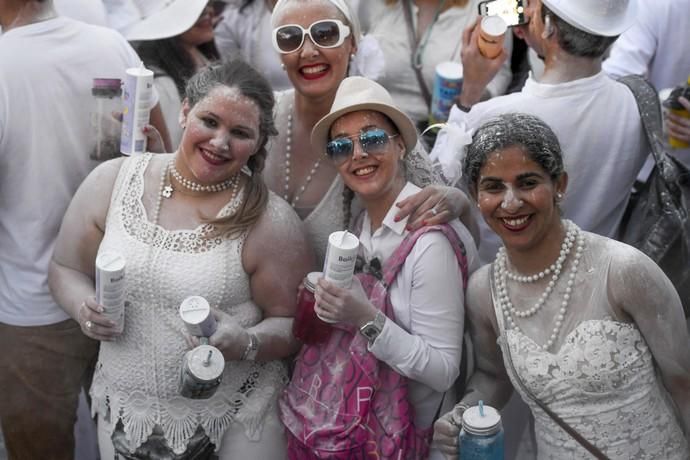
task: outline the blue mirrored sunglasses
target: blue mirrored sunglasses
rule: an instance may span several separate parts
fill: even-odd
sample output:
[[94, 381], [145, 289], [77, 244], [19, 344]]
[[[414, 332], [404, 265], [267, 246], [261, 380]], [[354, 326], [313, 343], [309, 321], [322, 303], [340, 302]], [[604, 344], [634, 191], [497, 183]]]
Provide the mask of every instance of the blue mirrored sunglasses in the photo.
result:
[[326, 154], [335, 164], [339, 165], [348, 160], [354, 151], [354, 143], [353, 139], [358, 139], [362, 150], [365, 154], [380, 155], [385, 153], [385, 149], [390, 139], [399, 135], [397, 134], [389, 135], [386, 131], [380, 128], [373, 128], [351, 136], [340, 137], [333, 139], [326, 144]]

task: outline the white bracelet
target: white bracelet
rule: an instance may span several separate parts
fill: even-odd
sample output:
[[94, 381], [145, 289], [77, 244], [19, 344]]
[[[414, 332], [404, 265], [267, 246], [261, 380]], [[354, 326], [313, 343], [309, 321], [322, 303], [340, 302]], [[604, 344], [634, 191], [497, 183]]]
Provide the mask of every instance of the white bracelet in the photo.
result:
[[255, 360], [258, 353], [259, 346], [259, 342], [258, 338], [254, 333], [248, 332], [249, 341], [240, 359], [243, 361], [247, 360], [251, 361]]

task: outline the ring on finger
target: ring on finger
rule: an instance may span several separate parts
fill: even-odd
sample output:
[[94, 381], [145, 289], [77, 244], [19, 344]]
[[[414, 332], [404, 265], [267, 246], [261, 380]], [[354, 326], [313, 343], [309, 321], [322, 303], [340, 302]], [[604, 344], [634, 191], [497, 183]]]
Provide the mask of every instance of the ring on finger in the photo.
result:
[[86, 329], [91, 330], [93, 326], [93, 325], [92, 321], [88, 320], [84, 323], [84, 325]]
[[431, 214], [434, 216], [436, 216], [438, 213], [435, 207], [432, 207], [430, 210]]

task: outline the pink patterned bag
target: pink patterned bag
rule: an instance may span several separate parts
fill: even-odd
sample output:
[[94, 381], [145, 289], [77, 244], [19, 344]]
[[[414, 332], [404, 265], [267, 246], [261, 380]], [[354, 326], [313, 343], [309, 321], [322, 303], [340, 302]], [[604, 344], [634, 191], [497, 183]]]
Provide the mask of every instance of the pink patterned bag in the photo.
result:
[[[342, 460], [372, 459], [419, 460], [428, 457], [432, 428], [418, 429], [414, 424], [414, 407], [409, 403], [407, 380], [367, 350], [367, 340], [353, 327], [336, 324], [329, 339], [324, 344], [304, 345], [296, 359], [293, 378], [279, 400], [281, 419], [287, 429], [289, 460], [329, 459]], [[384, 266], [381, 280], [371, 274], [357, 274], [371, 302], [393, 320], [393, 308], [388, 295], [388, 287], [393, 282], [418, 238], [428, 231], [441, 231], [449, 240], [460, 264], [464, 287], [467, 282], [467, 265], [464, 246], [450, 226], [440, 225], [423, 228], [407, 236]]]

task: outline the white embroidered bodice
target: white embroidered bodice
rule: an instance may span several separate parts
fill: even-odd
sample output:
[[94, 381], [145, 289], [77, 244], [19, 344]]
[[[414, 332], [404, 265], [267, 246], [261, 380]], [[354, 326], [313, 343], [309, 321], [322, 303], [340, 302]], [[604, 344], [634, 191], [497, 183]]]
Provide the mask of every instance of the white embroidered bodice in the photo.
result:
[[[177, 391], [183, 355], [190, 349], [185, 340], [185, 329], [178, 313], [179, 305], [186, 296], [201, 295], [212, 305], [231, 315], [245, 328], [262, 321], [262, 312], [250, 300], [249, 278], [242, 268], [241, 253], [245, 235], [239, 238], [203, 238], [212, 229], [206, 223], [193, 230], [169, 231], [149, 221], [143, 203], [144, 173], [152, 156], [144, 155], [125, 160], [117, 178], [106, 223], [106, 231], [99, 251], [116, 250], [126, 258], [127, 299], [124, 333], [115, 342], [102, 342], [91, 392], [94, 410], [106, 417], [110, 414], [113, 428], [120, 419], [133, 449], [146, 440], [156, 425], [161, 427], [174, 452], [183, 452], [189, 439], [200, 424], [217, 448], [225, 430], [233, 423], [241, 423], [249, 439], [260, 439], [262, 417], [273, 404], [286, 379], [286, 368], [280, 361], [261, 363], [234, 361], [226, 362], [221, 385], [209, 400], [194, 400], [181, 397]], [[241, 201], [242, 192], [220, 211], [219, 215], [232, 214]], [[279, 199], [271, 193], [270, 201]]]
[[[329, 235], [333, 232], [343, 230], [344, 217], [343, 196], [344, 184], [340, 175], [336, 175], [335, 179], [315, 208], [303, 220], [308, 236], [317, 257], [317, 266], [321, 267], [325, 258]], [[422, 188], [431, 184], [443, 184], [442, 176], [433, 167], [427, 153], [419, 142], [413, 151], [405, 157], [406, 173], [407, 180]], [[268, 145], [269, 154], [267, 161], [282, 161], [287, 143], [287, 122], [288, 112], [294, 101], [294, 90], [275, 92], [276, 103], [274, 113], [279, 134]], [[356, 198], [352, 201], [350, 226], [363, 208]]]
[[[632, 324], [608, 320], [592, 320], [583, 322], [568, 335], [565, 342], [555, 354], [541, 350], [528, 336], [515, 329], [506, 332], [516, 370], [530, 390], [583, 436], [612, 459], [644, 459], [687, 460], [690, 456], [687, 445], [667, 395], [656, 375], [650, 351], [637, 328]], [[522, 394], [534, 414], [539, 459], [591, 458], [590, 454], [565, 432], [531, 400]]]
[[[687, 460], [690, 455], [673, 403], [657, 373], [652, 353], [636, 324], [615, 320], [608, 300], [612, 253], [616, 251], [633, 254], [624, 245], [584, 231], [585, 248], [579, 270], [572, 286], [572, 295], [558, 340], [546, 352], [521, 328], [512, 326], [494, 304], [501, 335], [498, 340], [511, 381], [534, 415], [539, 460], [588, 459], [593, 457], [542, 410], [521, 388], [507, 360], [508, 347], [516, 371], [527, 388], [553, 411], [611, 459], [642, 459]], [[558, 311], [553, 302], [560, 304], [568, 276], [561, 275], [541, 312], [520, 322], [522, 328], [537, 325], [530, 331], [541, 329], [549, 332], [553, 326], [544, 311]], [[511, 284], [508, 292], [512, 301], [523, 311], [538, 298], [542, 290], [532, 283]], [[570, 257], [564, 263], [564, 274], [573, 268]]]

